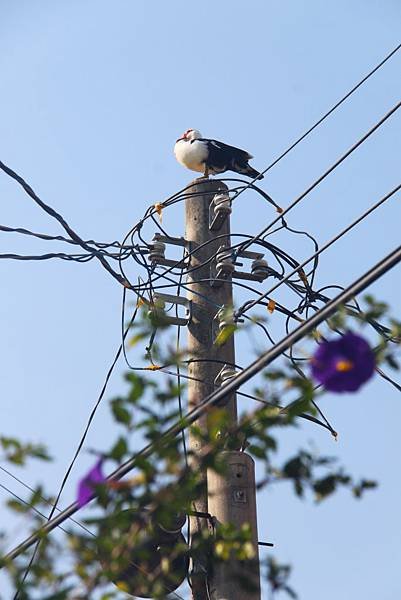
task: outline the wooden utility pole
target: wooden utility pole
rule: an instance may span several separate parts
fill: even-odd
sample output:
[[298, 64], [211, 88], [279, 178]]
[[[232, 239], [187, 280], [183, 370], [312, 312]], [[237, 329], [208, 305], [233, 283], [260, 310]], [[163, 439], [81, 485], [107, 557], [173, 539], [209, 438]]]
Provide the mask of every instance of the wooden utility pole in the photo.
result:
[[[189, 365], [188, 401], [190, 410], [196, 406], [222, 382], [215, 381], [225, 364], [230, 368], [235, 364], [234, 335], [230, 337], [224, 345], [216, 346], [214, 342], [219, 330], [216, 315], [220, 306], [233, 307], [231, 277], [221, 285], [210, 285], [212, 258], [225, 245], [230, 246], [230, 227], [229, 214], [211, 231], [210, 224], [214, 217], [212, 201], [216, 194], [228, 191], [225, 184], [217, 180], [200, 179], [195, 181], [187, 191], [188, 196], [185, 202], [185, 215], [186, 223], [185, 238], [191, 245], [191, 263], [187, 283], [189, 290], [187, 296], [192, 303], [192, 317], [188, 329], [188, 358], [193, 360]], [[228, 465], [227, 476], [223, 480], [212, 473], [202, 473], [203, 490], [194, 503], [194, 510], [204, 513], [210, 513], [217, 523], [231, 522], [240, 527], [245, 521], [250, 524], [253, 532], [255, 557], [257, 563], [257, 530], [253, 460], [242, 452], [223, 452]], [[206, 558], [193, 565], [191, 577], [193, 600], [260, 600], [258, 568], [252, 577], [255, 593], [242, 590], [234, 575], [241, 573], [240, 565], [231, 563], [227, 566], [210, 569]], [[196, 457], [201, 455], [203, 449], [199, 438], [189, 433], [189, 448], [192, 453], [192, 468], [197, 468]], [[236, 395], [232, 394], [224, 405], [232, 425], [237, 422]], [[193, 535], [202, 529], [208, 529], [208, 519], [191, 516], [191, 531]], [[202, 431], [207, 432], [207, 414], [195, 423]]]

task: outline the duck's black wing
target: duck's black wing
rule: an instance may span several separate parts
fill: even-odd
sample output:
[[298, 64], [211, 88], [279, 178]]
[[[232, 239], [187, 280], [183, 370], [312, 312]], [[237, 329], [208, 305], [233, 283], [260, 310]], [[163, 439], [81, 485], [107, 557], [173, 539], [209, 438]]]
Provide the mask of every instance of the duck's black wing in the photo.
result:
[[219, 141], [211, 139], [201, 140], [207, 143], [208, 149], [208, 156], [206, 164], [210, 172], [217, 174], [229, 170], [255, 178], [257, 177], [261, 179], [263, 176], [249, 165], [248, 161], [253, 158], [251, 154], [241, 149], [231, 146]]

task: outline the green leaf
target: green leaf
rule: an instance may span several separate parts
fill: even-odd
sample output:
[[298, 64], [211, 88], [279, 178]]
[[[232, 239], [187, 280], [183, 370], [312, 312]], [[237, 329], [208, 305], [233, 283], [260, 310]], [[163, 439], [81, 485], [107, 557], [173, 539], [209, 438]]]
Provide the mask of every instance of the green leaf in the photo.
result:
[[148, 312], [147, 316], [153, 329], [157, 329], [159, 328], [163, 329], [169, 326], [170, 324], [168, 316], [163, 307], [163, 306], [154, 305]]
[[120, 462], [128, 450], [127, 442], [125, 438], [124, 437], [120, 437], [117, 441], [115, 445], [113, 447], [110, 453], [110, 457], [114, 459], [119, 462]]
[[33, 491], [29, 504], [32, 506], [36, 506], [36, 505], [41, 503], [43, 498], [43, 490], [41, 486], [40, 486], [35, 490]]
[[51, 460], [45, 447], [40, 444], [30, 444], [32, 443], [22, 444], [21, 442], [14, 438], [2, 436], [0, 439], [0, 444], [6, 454], [5, 458], [14, 464], [23, 465], [28, 457], [38, 458], [44, 460]]
[[14, 511], [20, 513], [27, 513], [30, 507], [21, 502], [15, 499], [11, 499], [7, 501], [7, 506]]
[[234, 333], [238, 327], [234, 324], [230, 324], [223, 327], [223, 328], [218, 334], [214, 341], [214, 345], [219, 346], [221, 346], [225, 344], [228, 340]]
[[138, 376], [134, 373], [128, 373], [125, 378], [131, 385], [127, 400], [132, 403], [136, 403], [143, 395], [146, 386], [150, 385], [154, 382], [149, 382], [143, 378]]
[[252, 454], [257, 458], [261, 459], [262, 460], [266, 459], [266, 451], [263, 447], [253, 444], [249, 446], [248, 445], [247, 451]]
[[6, 437], [1, 435], [0, 439], [0, 443], [3, 448], [4, 449], [8, 449], [10, 446], [15, 447], [20, 447], [21, 445], [19, 441], [14, 438]]
[[357, 498], [361, 498], [364, 491], [369, 489], [373, 489], [377, 487], [378, 483], [372, 480], [362, 480], [359, 484], [354, 486], [352, 490], [353, 495]]
[[335, 475], [330, 475], [322, 479], [315, 481], [313, 488], [316, 495], [316, 499], [320, 501], [330, 495], [336, 490], [337, 478]]
[[263, 371], [263, 377], [269, 380], [274, 381], [282, 379], [286, 377], [286, 375], [284, 371], [276, 369], [276, 370]]
[[27, 454], [28, 454], [33, 457], [48, 461], [52, 460], [51, 456], [48, 453], [46, 449], [43, 445], [39, 445], [35, 446], [28, 445], [27, 448]]
[[362, 480], [361, 485], [364, 489], [373, 489], [377, 487], [378, 485], [379, 484], [375, 481], [371, 480]]
[[44, 598], [41, 600], [67, 600], [69, 597], [70, 592], [74, 589], [70, 585], [68, 588], [64, 588], [64, 590], [62, 590]]
[[389, 355], [385, 356], [385, 361], [391, 369], [398, 370], [400, 369], [400, 365], [398, 361], [396, 359], [393, 354], [387, 354]]
[[304, 476], [304, 464], [301, 458], [297, 456], [289, 461], [284, 465], [283, 472], [286, 477], [291, 478], [300, 478]]
[[111, 402], [111, 404], [113, 415], [116, 421], [125, 425], [131, 425], [131, 413], [123, 406], [124, 402], [121, 398], [117, 398]]
[[304, 412], [308, 412], [308, 411], [310, 407], [310, 399], [306, 397], [302, 397], [291, 404], [286, 408], [286, 413], [290, 418], [297, 416], [302, 413]]
[[146, 332], [140, 332], [131, 337], [128, 343], [128, 346], [132, 348], [133, 347], [135, 346], [141, 341], [147, 337], [148, 337], [148, 333]]

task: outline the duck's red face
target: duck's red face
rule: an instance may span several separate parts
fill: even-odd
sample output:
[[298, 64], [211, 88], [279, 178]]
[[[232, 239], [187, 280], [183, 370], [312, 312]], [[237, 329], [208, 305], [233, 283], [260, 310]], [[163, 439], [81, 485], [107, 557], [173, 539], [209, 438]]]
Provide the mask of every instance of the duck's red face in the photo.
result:
[[182, 139], [188, 139], [189, 135], [192, 131], [195, 131], [192, 129], [187, 129], [183, 134]]
[[198, 139], [202, 137], [199, 131], [194, 129], [187, 129], [177, 141], [185, 140], [186, 141], [190, 141], [192, 142], [193, 140]]

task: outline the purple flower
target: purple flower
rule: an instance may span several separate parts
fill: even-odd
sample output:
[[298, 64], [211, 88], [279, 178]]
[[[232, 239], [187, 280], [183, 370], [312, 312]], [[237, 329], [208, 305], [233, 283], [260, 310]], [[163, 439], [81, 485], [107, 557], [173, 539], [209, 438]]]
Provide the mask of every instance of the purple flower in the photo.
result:
[[81, 479], [78, 485], [78, 489], [77, 502], [79, 507], [82, 507], [89, 502], [92, 496], [95, 491], [95, 486], [106, 482], [106, 479], [102, 472], [103, 458], [99, 458], [94, 467]]
[[373, 375], [375, 367], [375, 356], [367, 341], [362, 337], [351, 332], [348, 332], [338, 339], [323, 342], [319, 346], [311, 360], [311, 368], [313, 377], [328, 391], [339, 392], [343, 392], [356, 391]]

